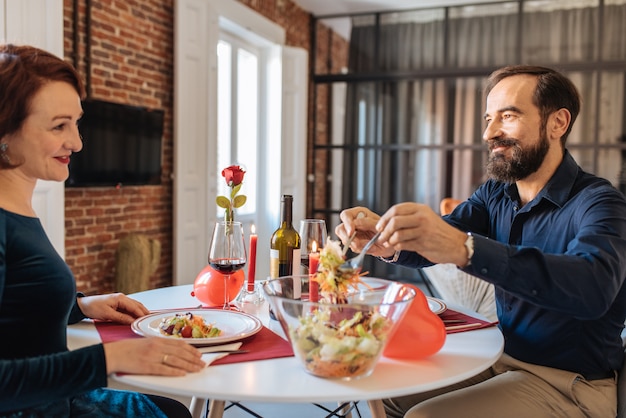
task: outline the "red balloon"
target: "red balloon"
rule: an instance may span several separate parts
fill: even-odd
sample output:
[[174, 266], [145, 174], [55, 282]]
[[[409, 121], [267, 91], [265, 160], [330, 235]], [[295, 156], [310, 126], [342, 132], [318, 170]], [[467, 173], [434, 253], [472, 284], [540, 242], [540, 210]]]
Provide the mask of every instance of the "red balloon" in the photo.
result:
[[415, 290], [416, 296], [411, 303], [400, 322], [391, 336], [382, 354], [389, 358], [394, 358], [408, 360], [417, 360], [434, 354], [442, 348], [445, 342], [446, 336], [445, 327], [441, 318], [430, 310], [427, 299], [421, 290], [415, 286], [410, 284], [405, 284]]
[[[194, 288], [191, 294], [206, 305], [213, 307], [223, 306], [225, 302], [224, 298], [225, 294], [224, 289], [225, 282], [224, 275], [208, 265], [202, 269], [196, 278], [194, 284]], [[228, 303], [236, 298], [244, 283], [245, 277], [243, 269], [231, 274], [226, 280], [227, 284]]]

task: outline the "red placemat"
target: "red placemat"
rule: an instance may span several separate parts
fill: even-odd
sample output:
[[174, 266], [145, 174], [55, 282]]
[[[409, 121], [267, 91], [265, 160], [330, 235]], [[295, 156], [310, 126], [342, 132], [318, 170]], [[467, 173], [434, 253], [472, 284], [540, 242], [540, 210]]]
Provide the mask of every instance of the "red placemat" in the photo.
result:
[[103, 343], [113, 342], [115, 341], [132, 338], [142, 338], [141, 336], [136, 334], [131, 330], [130, 325], [128, 325], [110, 322], [104, 322], [95, 320], [94, 323], [97, 330]]
[[227, 364], [232, 363], [267, 359], [294, 356], [294, 354], [290, 343], [266, 327], [263, 327], [258, 333], [243, 340], [243, 344], [240, 349], [249, 350], [249, 352], [240, 354], [226, 356], [214, 361], [211, 365]]
[[495, 326], [498, 322], [491, 322], [476, 318], [451, 309], [446, 310], [438, 316], [444, 321], [447, 334], [469, 331]]
[[[263, 327], [259, 332], [243, 340], [241, 348], [250, 352], [246, 353], [226, 356], [214, 361], [211, 365], [225, 364], [249, 361], [294, 356], [290, 343], [266, 327]], [[103, 343], [111, 342], [131, 338], [144, 338], [132, 331], [129, 325], [107, 322], [95, 321], [96, 328], [99, 333]]]

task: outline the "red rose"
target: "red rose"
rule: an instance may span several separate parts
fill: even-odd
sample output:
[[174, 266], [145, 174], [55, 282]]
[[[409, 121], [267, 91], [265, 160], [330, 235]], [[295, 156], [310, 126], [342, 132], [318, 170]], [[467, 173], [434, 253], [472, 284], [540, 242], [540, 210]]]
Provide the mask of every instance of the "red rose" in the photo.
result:
[[222, 175], [225, 179], [226, 183], [229, 187], [232, 187], [242, 184], [245, 172], [241, 166], [236, 165], [232, 165], [222, 170]]

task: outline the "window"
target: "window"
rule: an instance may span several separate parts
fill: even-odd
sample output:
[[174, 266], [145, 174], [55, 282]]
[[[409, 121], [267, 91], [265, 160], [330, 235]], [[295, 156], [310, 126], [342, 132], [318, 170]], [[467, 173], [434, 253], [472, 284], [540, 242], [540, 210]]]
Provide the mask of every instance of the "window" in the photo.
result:
[[[567, 0], [543, 1], [525, 0], [498, 3], [443, 7], [410, 11], [349, 16], [318, 17], [315, 34], [313, 120], [328, 125], [326, 129], [316, 125], [313, 137], [314, 178], [327, 180], [308, 188], [310, 217], [325, 217], [331, 230], [339, 222], [338, 215], [343, 208], [361, 205], [380, 213], [401, 201], [419, 201], [438, 211], [441, 199], [449, 196], [465, 200], [483, 180], [486, 151], [482, 141], [483, 81], [498, 66], [520, 62], [559, 68], [571, 78], [581, 92], [583, 107], [566, 146], [583, 169], [606, 178], [622, 190], [626, 190], [626, 124], [626, 107], [624, 101], [626, 89], [626, 32], [619, 29], [626, 18], [626, 0]], [[371, 262], [364, 267], [374, 276], [410, 278], [414, 271]], [[349, 27], [340, 37], [330, 33], [330, 27]], [[339, 44], [347, 53], [337, 54]]]
[[[246, 204], [237, 210], [237, 216], [255, 215], [257, 205], [256, 186], [259, 175], [257, 168], [257, 151], [259, 140], [259, 60], [260, 52], [257, 48], [230, 34], [222, 31], [218, 45], [218, 127], [217, 166], [219, 170], [232, 164], [238, 164], [244, 167], [246, 171], [245, 181], [245, 189], [241, 192], [247, 196]], [[219, 173], [218, 178], [218, 191], [224, 189], [224, 180]]]
[[[235, 162], [243, 163], [250, 172], [241, 191], [251, 200], [236, 215], [236, 219], [246, 223], [254, 222], [259, 239], [256, 271], [258, 279], [269, 274], [269, 237], [278, 224], [281, 191], [299, 195], [300, 209], [294, 204], [294, 215], [301, 219], [303, 213], [306, 174], [304, 164], [306, 144], [306, 109], [306, 52], [300, 49], [285, 47], [285, 30], [237, 0], [177, 0], [174, 4], [175, 27], [174, 116], [175, 151], [174, 156], [174, 266], [176, 284], [190, 283], [206, 264], [206, 254], [214, 221], [223, 215], [215, 203], [215, 196], [224, 194], [225, 186], [221, 173], [222, 166]], [[251, 101], [246, 83], [252, 81], [235, 69], [249, 59], [253, 60], [258, 64], [255, 97]], [[230, 78], [227, 90], [219, 79], [218, 44], [221, 56], [231, 54], [226, 66]], [[218, 116], [218, 100], [226, 100], [230, 105], [227, 112]], [[231, 81], [240, 79], [234, 91]], [[226, 125], [219, 118], [233, 122]], [[218, 143], [226, 144], [218, 151]], [[253, 106], [257, 113], [248, 113]], [[231, 64], [236, 57], [238, 66]], [[251, 231], [246, 225], [244, 232]]]

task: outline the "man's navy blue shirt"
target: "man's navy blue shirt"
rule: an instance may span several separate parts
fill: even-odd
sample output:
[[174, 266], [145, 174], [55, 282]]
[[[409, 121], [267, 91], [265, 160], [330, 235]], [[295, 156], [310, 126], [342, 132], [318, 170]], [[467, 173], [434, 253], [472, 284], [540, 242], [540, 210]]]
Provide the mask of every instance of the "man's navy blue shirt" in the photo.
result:
[[[626, 316], [626, 290], [623, 285], [626, 274], [626, 199], [608, 181], [584, 172], [567, 151], [562, 162], [549, 182], [532, 201], [521, 207], [516, 185], [489, 180], [444, 219], [455, 227], [473, 233], [475, 251], [467, 271], [495, 285], [498, 318], [505, 340], [504, 352], [522, 361], [579, 373], [589, 380], [613, 376], [613, 371], [621, 368], [624, 353], [620, 336]], [[398, 263], [416, 267], [427, 265], [428, 261], [414, 253], [402, 252]]]

